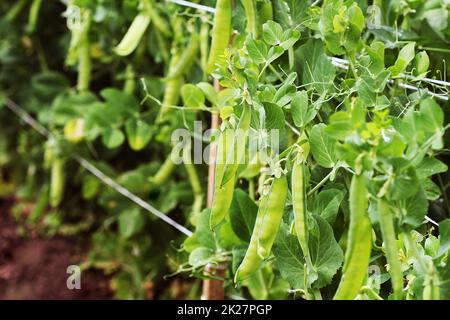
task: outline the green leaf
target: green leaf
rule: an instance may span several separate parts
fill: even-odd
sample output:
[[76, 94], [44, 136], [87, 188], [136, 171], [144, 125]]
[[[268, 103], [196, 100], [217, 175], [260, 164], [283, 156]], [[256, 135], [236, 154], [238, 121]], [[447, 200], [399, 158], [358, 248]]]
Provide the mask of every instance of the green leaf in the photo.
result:
[[314, 88], [319, 94], [331, 90], [335, 76], [335, 68], [324, 52], [323, 43], [319, 40], [315, 39], [311, 39], [297, 51], [299, 56], [300, 61], [297, 65], [302, 67], [302, 81], [306, 86], [306, 88]]
[[274, 46], [276, 47], [271, 47], [268, 52], [268, 56], [267, 60], [265, 64], [267, 66], [277, 59], [278, 58], [283, 54], [285, 50], [280, 46]]
[[317, 111], [313, 107], [308, 105], [308, 97], [307, 92], [303, 90], [297, 93], [292, 100], [291, 105], [291, 112], [295, 125], [300, 128], [303, 128], [316, 117]]
[[110, 149], [113, 149], [119, 147], [124, 142], [125, 138], [125, 137], [121, 130], [113, 128], [108, 128], [103, 132], [102, 137], [102, 141], [105, 146]]
[[129, 145], [133, 150], [138, 151], [143, 149], [148, 143], [151, 139], [153, 134], [153, 128], [145, 122], [141, 120], [137, 119], [131, 119], [127, 122], [125, 127]]
[[444, 114], [440, 106], [431, 98], [427, 98], [422, 100], [420, 104], [420, 111], [418, 119], [420, 129], [426, 132], [432, 132], [435, 136], [433, 140], [432, 148], [436, 150], [442, 149], [443, 147], [442, 135], [443, 135]]
[[314, 126], [310, 133], [310, 143], [311, 151], [315, 159], [321, 167], [330, 168], [334, 167], [337, 161], [335, 146], [336, 146], [336, 142], [329, 137], [325, 132], [325, 124], [321, 123]]
[[413, 42], [409, 43], [403, 47], [400, 51], [397, 59], [394, 65], [388, 68], [388, 71], [390, 71], [392, 76], [397, 76], [405, 70], [410, 62], [414, 59], [415, 53], [414, 49], [415, 47], [415, 43]]
[[249, 242], [254, 226], [258, 209], [258, 208], [254, 201], [250, 198], [246, 192], [238, 188], [234, 190], [233, 199], [230, 209], [230, 217], [231, 223], [233, 230], [238, 237], [244, 241]]
[[335, 220], [337, 214], [341, 203], [345, 196], [345, 191], [337, 189], [327, 189], [320, 192], [317, 196], [311, 203], [310, 208], [313, 213], [320, 216], [325, 219], [328, 223], [333, 224]]
[[282, 41], [280, 44], [280, 45], [284, 50], [288, 50], [289, 48], [293, 47], [295, 43], [299, 40], [300, 36], [300, 32], [297, 30], [285, 30], [283, 34]]
[[400, 205], [404, 216], [402, 218], [402, 223], [407, 224], [413, 227], [417, 227], [423, 223], [428, 207], [428, 203], [425, 192], [421, 187], [417, 192], [415, 192], [413, 196], [411, 196], [404, 200], [400, 201]]
[[[272, 249], [273, 254], [274, 254], [277, 266], [283, 279], [289, 282], [292, 287], [296, 289], [305, 289], [304, 276], [304, 269], [305, 261], [297, 238], [289, 233], [287, 225], [282, 223]], [[316, 279], [312, 277], [308, 280], [313, 283]]]
[[199, 82], [201, 83], [197, 83], [196, 86], [201, 89], [207, 100], [208, 99], [214, 107], [216, 105], [218, 104], [217, 96], [217, 93], [213, 86], [210, 83], [206, 82]]
[[447, 28], [449, 16], [448, 9], [441, 7], [442, 8], [438, 8], [425, 11], [424, 16], [426, 19], [428, 23], [434, 31], [438, 33], [445, 30]]
[[273, 46], [278, 45], [283, 41], [283, 31], [281, 25], [271, 20], [263, 24], [263, 38], [266, 43]]
[[447, 165], [435, 158], [429, 157], [425, 157], [422, 161], [416, 168], [416, 172], [418, 177], [421, 178], [426, 178], [436, 174], [446, 172], [448, 169]]
[[139, 110], [139, 104], [135, 97], [125, 92], [115, 88], [108, 88], [101, 91], [100, 94], [105, 100], [109, 111], [121, 116], [132, 115], [136, 114]]
[[118, 227], [120, 236], [125, 239], [128, 239], [142, 230], [145, 224], [145, 220], [142, 214], [138, 208], [128, 210], [121, 213], [118, 218]]
[[450, 219], [447, 219], [442, 221], [439, 224], [439, 236], [440, 244], [439, 251], [438, 251], [440, 256], [450, 251]]
[[195, 232], [189, 237], [185, 240], [183, 244], [183, 248], [188, 252], [192, 252], [195, 248], [200, 247], [205, 247], [214, 250], [216, 249], [216, 243], [215, 239], [214, 234], [210, 229], [210, 219], [211, 209], [205, 209], [200, 213]]
[[89, 200], [96, 196], [101, 187], [101, 183], [99, 179], [91, 175], [87, 175], [83, 177], [82, 192], [83, 199]]
[[424, 75], [428, 70], [430, 62], [429, 57], [426, 51], [421, 51], [416, 54], [414, 61], [414, 75], [417, 76]]
[[198, 268], [203, 266], [209, 263], [212, 259], [215, 253], [215, 251], [210, 248], [206, 247], [198, 247], [191, 252], [188, 260], [189, 264], [195, 268]]
[[316, 215], [312, 215], [316, 223], [313, 230], [310, 230], [309, 246], [311, 255], [311, 259], [315, 268], [315, 270], [318, 274], [318, 279], [312, 286], [316, 288], [321, 288], [329, 284], [336, 273], [343, 263], [344, 257], [343, 251], [337, 242], [334, 236], [333, 230], [329, 223], [321, 217]]
[[247, 50], [250, 57], [255, 63], [260, 64], [264, 63], [267, 59], [268, 55], [268, 50], [267, 46], [263, 41], [259, 40], [255, 40], [249, 37], [248, 36], [246, 43]]
[[192, 84], [186, 84], [182, 86], [181, 91], [181, 96], [183, 100], [185, 106], [189, 108], [199, 108], [204, 106], [205, 98], [205, 97], [202, 90], [196, 86]]
[[[320, 216], [314, 215], [315, 224], [309, 240], [309, 246], [311, 250], [311, 256], [314, 270], [310, 271], [308, 278], [309, 283], [308, 286], [312, 286], [316, 288], [322, 288], [331, 282], [332, 278], [342, 264], [343, 260], [343, 251], [335, 240], [331, 226]], [[305, 261], [297, 238], [289, 233], [287, 225], [283, 223], [277, 237], [272, 250], [275, 257], [276, 263], [284, 280], [287, 280], [294, 289], [305, 289], [304, 278], [304, 269]]]
[[[273, 147], [278, 147], [281, 151], [283, 148], [283, 144], [286, 137], [285, 118], [283, 110], [276, 104], [268, 102], [264, 102], [265, 118], [265, 128], [269, 134], [267, 142]], [[272, 146], [272, 143], [277, 143], [277, 146]], [[278, 141], [276, 138], [276, 134], [278, 134]], [[277, 132], [271, 130], [279, 130]]]

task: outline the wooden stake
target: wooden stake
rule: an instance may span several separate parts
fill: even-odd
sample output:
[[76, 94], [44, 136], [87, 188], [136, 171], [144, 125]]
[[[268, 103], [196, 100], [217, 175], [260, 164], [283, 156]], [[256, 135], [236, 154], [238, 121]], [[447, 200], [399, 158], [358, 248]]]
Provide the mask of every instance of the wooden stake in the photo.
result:
[[[205, 279], [203, 282], [203, 290], [201, 300], [224, 300], [224, 294], [223, 281], [215, 279]], [[207, 202], [208, 207], [211, 208], [214, 198], [215, 178], [215, 168], [217, 148], [217, 142], [210, 143], [209, 158], [208, 185]], [[205, 266], [204, 273], [205, 275], [210, 276], [224, 277], [225, 275], [227, 265], [224, 263], [216, 264], [210, 263]], [[211, 129], [216, 131], [219, 127], [220, 120], [218, 113], [213, 113], [211, 117]], [[221, 87], [218, 80], [214, 80], [214, 86], [216, 91], [220, 91]]]

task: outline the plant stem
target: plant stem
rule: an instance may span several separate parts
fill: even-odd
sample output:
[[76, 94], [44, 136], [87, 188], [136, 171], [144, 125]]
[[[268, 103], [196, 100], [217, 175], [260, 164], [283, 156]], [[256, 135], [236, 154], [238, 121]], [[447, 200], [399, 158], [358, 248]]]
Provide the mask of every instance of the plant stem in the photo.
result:
[[13, 22], [21, 12], [29, 0], [20, 0], [16, 2], [16, 3], [7, 13], [5, 17], [5, 20], [11, 22]]
[[309, 196], [311, 195], [324, 184], [328, 181], [335, 172], [338, 169], [333, 168], [318, 184], [307, 193], [307, 196]]
[[135, 75], [133, 68], [134, 67], [130, 64], [128, 64], [126, 68], [125, 75], [124, 92], [128, 93], [129, 94], [133, 94], [134, 91], [136, 86]]
[[175, 168], [175, 164], [172, 160], [171, 154], [169, 154], [165, 161], [162, 165], [157, 173], [152, 177], [150, 179], [153, 185], [158, 186], [162, 185], [164, 183], [168, 180]]
[[82, 32], [80, 43], [79, 53], [78, 70], [78, 75], [77, 88], [79, 92], [85, 92], [89, 90], [89, 87], [91, 75], [91, 69], [90, 46], [89, 38], [90, 20], [90, 15], [89, 11], [85, 11], [83, 15]]
[[255, 200], [255, 183], [254, 178], [250, 178], [249, 181], [249, 195], [252, 200]]
[[389, 207], [385, 201], [380, 199], [378, 202], [378, 214], [381, 231], [383, 237], [386, 254], [386, 258], [389, 265], [389, 272], [391, 279], [394, 297], [397, 300], [402, 298], [403, 294], [403, 277], [402, 273], [401, 266], [398, 255], [398, 250], [392, 214]]

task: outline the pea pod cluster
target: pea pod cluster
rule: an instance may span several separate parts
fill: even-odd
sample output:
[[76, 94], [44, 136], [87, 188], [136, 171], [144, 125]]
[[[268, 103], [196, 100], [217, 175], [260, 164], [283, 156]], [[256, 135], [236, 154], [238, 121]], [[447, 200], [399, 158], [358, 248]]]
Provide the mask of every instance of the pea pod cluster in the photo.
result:
[[274, 179], [268, 193], [261, 196], [260, 203], [255, 224], [247, 251], [242, 262], [236, 272], [235, 277], [235, 282], [238, 283], [249, 277], [262, 265], [263, 261], [269, 257], [272, 247], [280, 226], [284, 212], [284, 207], [288, 191], [288, 185], [286, 176]]
[[227, 129], [220, 135], [218, 143], [215, 171], [215, 184], [214, 197], [211, 212], [210, 225], [212, 229], [222, 222], [225, 217], [228, 213], [230, 208], [233, 196], [236, 172], [242, 155], [245, 150], [247, 136], [250, 126], [252, 109], [248, 106], [244, 105], [241, 117], [236, 130], [231, 129]]

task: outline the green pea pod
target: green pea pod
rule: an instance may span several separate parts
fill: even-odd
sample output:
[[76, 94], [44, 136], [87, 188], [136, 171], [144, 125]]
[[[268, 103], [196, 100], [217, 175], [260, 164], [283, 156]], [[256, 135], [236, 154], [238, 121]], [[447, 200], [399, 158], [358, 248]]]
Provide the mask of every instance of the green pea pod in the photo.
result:
[[222, 222], [228, 213], [230, 208], [233, 196], [235, 180], [234, 176], [226, 183], [221, 186], [220, 183], [224, 172], [226, 160], [226, 156], [231, 148], [234, 135], [234, 131], [231, 129], [226, 129], [220, 136], [218, 140], [215, 170], [215, 185], [213, 203], [212, 202], [210, 221], [210, 228], [212, 229]]
[[216, 11], [214, 17], [212, 33], [212, 38], [211, 47], [206, 70], [209, 75], [214, 69], [218, 59], [223, 54], [229, 43], [231, 35], [231, 27], [232, 9], [232, 5], [231, 0], [217, 0], [216, 7]]
[[50, 196], [50, 205], [55, 209], [61, 202], [63, 197], [65, 185], [65, 171], [64, 173], [65, 159], [58, 157], [53, 159], [51, 167], [51, 173]]
[[42, 0], [33, 0], [33, 1], [30, 8], [28, 21], [27, 30], [30, 33], [34, 33], [34, 32], [36, 29], [37, 22], [40, 9], [42, 4]]
[[200, 30], [200, 47], [201, 65], [205, 73], [208, 60], [209, 42], [209, 34], [210, 30], [209, 23], [205, 21], [203, 21]]
[[306, 261], [310, 264], [310, 256], [308, 242], [308, 233], [307, 220], [306, 201], [305, 186], [304, 169], [304, 165], [303, 161], [294, 163], [292, 171], [292, 198], [294, 218], [294, 222], [296, 234], [304, 256]]
[[90, 13], [87, 9], [83, 14], [83, 24], [81, 33], [78, 51], [78, 71], [77, 88], [79, 92], [84, 92], [89, 90], [89, 86], [91, 77], [91, 71], [92, 67], [91, 63], [90, 48], [89, 34], [90, 24]]
[[258, 23], [257, 21], [258, 28], [258, 32], [261, 33], [263, 24], [270, 20], [273, 20], [273, 9], [272, 2], [269, 0], [263, 0], [258, 7], [257, 12]]
[[220, 177], [219, 183], [220, 187], [227, 183], [230, 179], [234, 178], [241, 160], [244, 156], [247, 136], [250, 128], [252, 111], [250, 107], [246, 105], [244, 105], [242, 113], [236, 131], [235, 130], [231, 148], [231, 152], [228, 152], [226, 156], [226, 162], [222, 177]]
[[121, 56], [126, 56], [132, 53], [136, 49], [150, 22], [150, 16], [146, 11], [137, 15], [134, 19], [125, 35], [115, 49], [114, 48], [115, 53]]
[[259, 232], [258, 241], [258, 254], [261, 258], [265, 259], [269, 258], [270, 253], [281, 223], [284, 211], [288, 189], [288, 185], [286, 175], [279, 178], [275, 178], [272, 184], [265, 212]]
[[440, 300], [440, 288], [436, 282], [437, 282], [434, 273], [426, 275], [424, 285], [423, 296], [423, 300]]
[[211, 229], [217, 226], [225, 218], [229, 211], [233, 197], [236, 174], [240, 161], [244, 155], [247, 137], [250, 126], [252, 110], [249, 106], [244, 105], [244, 107], [238, 126], [236, 130], [229, 129], [224, 132], [219, 140], [218, 152], [216, 159], [215, 186], [211, 215]]
[[258, 30], [256, 22], [256, 17], [255, 0], [242, 0], [242, 2], [245, 12], [247, 22], [246, 29], [247, 32], [252, 33], [255, 40], [258, 36]]
[[[178, 78], [173, 78], [166, 81], [166, 86], [161, 108], [156, 121], [157, 124], [161, 123], [167, 120], [168, 115], [173, 111], [172, 106], [174, 106], [178, 103], [180, 95], [180, 89], [183, 83], [183, 79], [180, 77], [176, 77]], [[178, 51], [175, 51], [172, 56], [169, 67], [168, 74], [175, 68], [179, 61], [181, 57]]]
[[273, 8], [271, 0], [263, 0], [259, 11], [260, 23], [261, 25], [265, 23], [265, 22], [269, 20], [273, 20]]
[[234, 279], [235, 283], [238, 283], [248, 278], [257, 271], [262, 264], [263, 260], [258, 253], [258, 246], [259, 236], [260, 230], [266, 209], [268, 200], [268, 195], [262, 195], [261, 198], [255, 223], [249, 245], [243, 260], [236, 271]]
[[166, 37], [170, 37], [172, 33], [169, 24], [159, 15], [157, 10], [155, 4], [154, 0], [142, 0], [143, 5], [144, 7], [148, 13], [151, 19], [153, 24], [156, 28], [160, 32]]
[[350, 188], [350, 224], [348, 234], [348, 244], [346, 250], [342, 276], [336, 293], [333, 299], [338, 300], [352, 300], [358, 295], [366, 277], [370, 258], [372, 242], [372, 233], [370, 220], [367, 213], [368, 204], [367, 189], [364, 174], [353, 176]]
[[398, 249], [392, 215], [386, 202], [380, 199], [378, 202], [378, 214], [381, 231], [386, 252], [386, 256], [389, 267], [389, 272], [391, 279], [394, 296], [393, 294], [394, 299], [401, 299], [403, 296], [403, 277], [402, 273], [401, 266], [398, 254], [399, 250]]
[[199, 34], [195, 30], [191, 36], [189, 44], [181, 56], [177, 64], [170, 71], [167, 77], [168, 79], [172, 79], [180, 76], [184, 74], [189, 68], [193, 63], [197, 55], [199, 47]]

